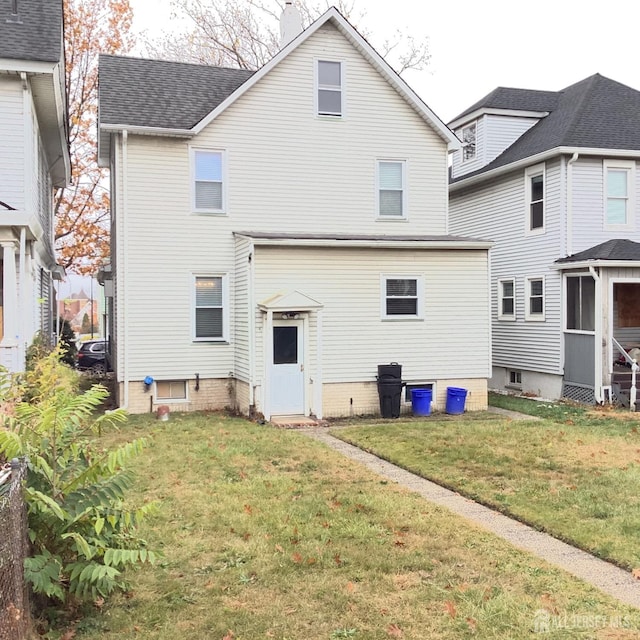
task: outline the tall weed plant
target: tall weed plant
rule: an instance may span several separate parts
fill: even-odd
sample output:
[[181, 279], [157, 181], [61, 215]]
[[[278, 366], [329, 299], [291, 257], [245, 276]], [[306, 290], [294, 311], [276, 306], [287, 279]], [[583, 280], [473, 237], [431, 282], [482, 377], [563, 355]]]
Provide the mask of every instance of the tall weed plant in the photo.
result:
[[33, 554], [25, 562], [25, 574], [34, 591], [56, 601], [91, 600], [128, 588], [122, 571], [128, 566], [155, 560], [155, 555], [137, 533], [138, 524], [155, 508], [152, 503], [133, 510], [125, 504], [125, 496], [132, 483], [131, 462], [143, 449], [145, 443], [142, 438], [108, 451], [100, 445], [99, 434], [105, 429], [115, 428], [126, 419], [126, 413], [120, 409], [100, 416], [96, 412], [107, 395], [106, 389], [98, 385], [81, 394], [77, 392], [77, 374], [61, 362], [61, 351], [57, 349], [38, 361], [21, 378], [0, 373], [0, 454], [6, 458], [25, 457], [28, 463], [25, 496], [28, 508], [28, 525]]

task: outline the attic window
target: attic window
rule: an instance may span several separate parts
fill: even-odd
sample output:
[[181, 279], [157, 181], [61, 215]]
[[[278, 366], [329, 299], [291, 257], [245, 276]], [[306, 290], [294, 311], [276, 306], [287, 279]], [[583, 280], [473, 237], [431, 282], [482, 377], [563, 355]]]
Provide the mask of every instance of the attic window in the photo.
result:
[[343, 71], [341, 62], [327, 61], [319, 60], [317, 63], [317, 111], [318, 115], [338, 116], [339, 117], [343, 115], [342, 93], [342, 79]]
[[476, 155], [476, 134], [477, 126], [475, 122], [462, 129], [463, 153], [463, 162], [475, 159]]

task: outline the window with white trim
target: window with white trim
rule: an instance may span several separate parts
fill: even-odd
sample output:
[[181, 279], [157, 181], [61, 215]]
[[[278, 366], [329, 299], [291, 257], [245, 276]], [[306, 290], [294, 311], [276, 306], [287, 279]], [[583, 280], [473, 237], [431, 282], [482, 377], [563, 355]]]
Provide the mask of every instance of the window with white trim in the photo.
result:
[[224, 164], [224, 153], [219, 151], [192, 149], [193, 193], [193, 207], [195, 212], [216, 213], [225, 213]]
[[406, 190], [405, 185], [406, 161], [378, 160], [377, 166], [378, 216], [381, 218], [386, 218], [397, 219], [406, 217]]
[[544, 202], [545, 194], [545, 168], [543, 163], [526, 169], [525, 174], [526, 208], [527, 214], [526, 230], [530, 233], [539, 233], [544, 231], [545, 219], [545, 206]]
[[318, 115], [339, 117], [343, 115], [343, 68], [341, 62], [333, 61], [317, 60], [317, 111]]
[[508, 320], [515, 320], [515, 279], [502, 279], [498, 281], [498, 315], [499, 319]]
[[567, 275], [566, 280], [566, 330], [593, 332], [595, 331], [595, 279], [590, 275], [585, 275], [575, 276]]
[[382, 317], [386, 319], [414, 319], [423, 317], [423, 282], [421, 277], [411, 276], [382, 276]]
[[463, 162], [469, 161], [475, 159], [476, 155], [476, 141], [477, 123], [474, 123], [462, 128], [462, 140], [463, 144], [462, 157]]
[[545, 315], [544, 282], [544, 277], [532, 277], [526, 279], [526, 320], [545, 320]]
[[632, 222], [634, 203], [633, 195], [635, 180], [635, 163], [631, 161], [604, 161], [603, 165], [604, 171], [605, 193], [605, 227], [613, 230], [629, 227]]
[[226, 276], [198, 276], [194, 276], [194, 340], [199, 341], [226, 341], [228, 334], [228, 304], [227, 281]]
[[508, 380], [506, 386], [518, 389], [522, 389], [522, 372], [519, 370], [514, 370], [511, 369], [507, 370]]
[[187, 400], [187, 388], [186, 381], [182, 380], [176, 380], [172, 381], [155, 381], [156, 388], [156, 392], [155, 396], [156, 400], [167, 401], [172, 401]]

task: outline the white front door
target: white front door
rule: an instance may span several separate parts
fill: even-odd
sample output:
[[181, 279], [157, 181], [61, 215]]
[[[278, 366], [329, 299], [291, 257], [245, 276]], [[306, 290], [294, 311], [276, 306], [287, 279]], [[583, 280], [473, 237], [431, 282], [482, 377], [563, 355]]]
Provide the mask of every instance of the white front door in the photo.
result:
[[270, 415], [304, 415], [304, 385], [303, 320], [279, 320], [274, 322], [273, 327], [272, 353], [270, 355], [269, 379], [270, 397]]

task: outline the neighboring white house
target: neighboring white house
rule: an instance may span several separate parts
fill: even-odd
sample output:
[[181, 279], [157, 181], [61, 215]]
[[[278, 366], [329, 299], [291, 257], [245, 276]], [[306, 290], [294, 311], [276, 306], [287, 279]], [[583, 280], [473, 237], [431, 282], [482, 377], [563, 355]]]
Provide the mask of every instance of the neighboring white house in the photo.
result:
[[104, 278], [112, 278], [115, 310], [114, 347], [120, 404], [137, 413], [165, 403], [178, 410], [232, 407], [246, 414], [340, 416], [378, 411], [377, 364], [400, 362], [407, 383], [433, 387], [436, 407], [444, 407], [447, 385], [468, 388], [467, 409], [485, 409], [490, 368], [488, 242], [448, 235], [448, 155], [460, 142], [355, 30], [334, 7], [286, 45], [269, 63], [256, 72], [103, 55], [100, 59], [100, 161], [112, 169], [112, 267]]
[[604, 389], [610, 386], [615, 362], [619, 354], [615, 341], [627, 348], [640, 345], [640, 244], [640, 183], [636, 165], [640, 157], [640, 92], [597, 74], [557, 92], [498, 88], [457, 117], [450, 125], [463, 142], [463, 149], [454, 154], [450, 188], [450, 230], [495, 240], [491, 261], [493, 374], [490, 385], [498, 389], [513, 389], [552, 398], [565, 397], [590, 402], [603, 400]]
[[38, 330], [50, 342], [55, 332], [53, 320], [56, 311], [51, 280], [64, 274], [54, 259], [53, 188], [66, 186], [71, 172], [67, 142], [66, 99], [64, 68], [62, 0], [5, 0], [0, 3], [0, 332], [0, 365], [11, 371], [19, 371], [23, 368], [26, 348]]

